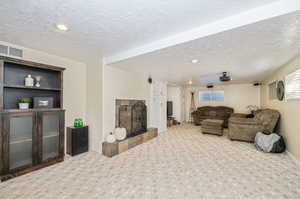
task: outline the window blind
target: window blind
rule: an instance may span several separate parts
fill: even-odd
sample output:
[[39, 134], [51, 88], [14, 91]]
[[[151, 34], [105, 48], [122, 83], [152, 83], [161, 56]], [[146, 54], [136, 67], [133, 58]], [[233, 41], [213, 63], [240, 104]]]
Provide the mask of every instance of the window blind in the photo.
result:
[[286, 98], [287, 100], [292, 99], [300, 99], [300, 69], [298, 69], [298, 70], [292, 73], [288, 74], [285, 78], [286, 85], [285, 86]]
[[216, 90], [212, 91], [208, 90], [210, 91], [199, 91], [199, 101], [224, 101], [224, 91], [222, 90]]

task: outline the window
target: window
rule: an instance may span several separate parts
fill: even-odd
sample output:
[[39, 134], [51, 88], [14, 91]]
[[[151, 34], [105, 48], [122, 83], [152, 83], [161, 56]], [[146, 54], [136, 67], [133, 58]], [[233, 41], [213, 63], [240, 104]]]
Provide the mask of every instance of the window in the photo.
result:
[[285, 85], [286, 89], [285, 90], [286, 94], [286, 98], [287, 100], [292, 99], [300, 99], [300, 69], [298, 69], [298, 70], [292, 73], [291, 73], [285, 77]]
[[270, 100], [274, 100], [277, 99], [277, 81], [275, 81], [273, 82], [268, 85], [269, 89], [269, 98]]
[[207, 91], [199, 91], [199, 101], [224, 101], [224, 91], [222, 90], [211, 90]]

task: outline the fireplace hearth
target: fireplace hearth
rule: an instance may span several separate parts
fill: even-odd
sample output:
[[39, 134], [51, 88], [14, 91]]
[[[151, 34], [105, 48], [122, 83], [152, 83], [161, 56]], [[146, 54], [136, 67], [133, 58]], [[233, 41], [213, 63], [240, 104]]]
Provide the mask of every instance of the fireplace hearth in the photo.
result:
[[135, 136], [141, 134], [145, 133], [147, 130], [147, 108], [144, 100], [127, 100], [117, 99], [116, 102], [116, 127], [121, 127], [126, 128], [127, 134], [127, 138]]
[[112, 157], [128, 150], [143, 143], [147, 142], [158, 136], [158, 128], [147, 128], [147, 108], [144, 100], [128, 100], [116, 99], [116, 118], [115, 127], [119, 127], [126, 128], [127, 132], [127, 137], [123, 140], [118, 140], [112, 143], [104, 142], [102, 144], [102, 154], [108, 157]]

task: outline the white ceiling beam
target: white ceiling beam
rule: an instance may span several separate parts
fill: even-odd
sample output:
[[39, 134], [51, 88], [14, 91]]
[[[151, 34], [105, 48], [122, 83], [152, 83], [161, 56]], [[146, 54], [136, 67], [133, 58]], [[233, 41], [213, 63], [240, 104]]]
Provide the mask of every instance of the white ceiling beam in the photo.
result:
[[279, 16], [294, 12], [300, 10], [300, 4], [299, 0], [281, 0], [276, 2], [241, 13], [206, 25], [184, 32], [175, 35], [132, 49], [126, 50], [122, 52], [108, 57], [104, 57], [104, 63], [107, 65], [122, 61], [130, 58], [149, 53], [162, 49], [180, 44], [218, 33], [222, 32], [257, 22]]

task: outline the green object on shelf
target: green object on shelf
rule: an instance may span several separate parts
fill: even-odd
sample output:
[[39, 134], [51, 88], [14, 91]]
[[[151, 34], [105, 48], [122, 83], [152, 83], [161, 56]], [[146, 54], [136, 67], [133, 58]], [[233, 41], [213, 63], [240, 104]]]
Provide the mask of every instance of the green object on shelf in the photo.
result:
[[78, 118], [76, 119], [75, 119], [74, 123], [74, 127], [83, 127], [84, 125], [83, 121], [81, 120], [83, 119]]
[[77, 119], [75, 119], [74, 123], [74, 127], [79, 127], [79, 120]]
[[74, 125], [72, 126], [77, 127], [77, 119], [74, 120]]
[[19, 101], [19, 103], [30, 103], [30, 98], [20, 98]]

